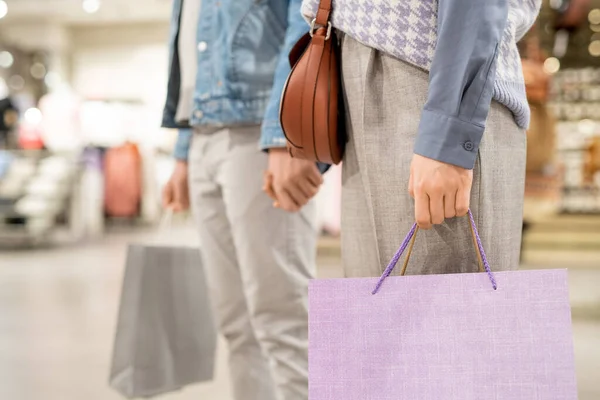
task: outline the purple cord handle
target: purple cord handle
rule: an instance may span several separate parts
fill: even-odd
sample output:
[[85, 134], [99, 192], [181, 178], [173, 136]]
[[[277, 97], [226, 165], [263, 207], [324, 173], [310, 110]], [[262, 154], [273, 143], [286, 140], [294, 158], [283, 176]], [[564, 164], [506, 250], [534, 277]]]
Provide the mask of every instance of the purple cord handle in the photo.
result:
[[[390, 275], [415, 234], [417, 230], [417, 224], [415, 223], [408, 233], [399, 249], [394, 255], [385, 270], [372, 293], [374, 295], [379, 291], [385, 279]], [[497, 283], [494, 275], [490, 267], [482, 244], [481, 239], [474, 220], [471, 210], [468, 210], [468, 216], [475, 235], [478, 249], [486, 272], [492, 285], [494, 290], [497, 290]]]

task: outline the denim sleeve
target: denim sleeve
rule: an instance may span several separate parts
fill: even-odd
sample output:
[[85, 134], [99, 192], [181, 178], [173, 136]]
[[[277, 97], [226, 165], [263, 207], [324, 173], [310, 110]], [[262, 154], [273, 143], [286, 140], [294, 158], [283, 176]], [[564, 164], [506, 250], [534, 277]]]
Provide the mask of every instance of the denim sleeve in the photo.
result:
[[182, 161], [187, 161], [192, 137], [193, 133], [193, 129], [180, 129], [178, 133], [177, 141], [176, 142], [174, 152], [174, 156], [177, 160]]
[[438, 39], [430, 72], [430, 80], [428, 96], [421, 118], [414, 150], [416, 154], [450, 164], [469, 169], [474, 167], [492, 98], [495, 78], [498, 47], [502, 39], [508, 16], [508, 0], [439, 0], [438, 11]]
[[284, 85], [291, 70], [288, 57], [289, 53], [294, 45], [302, 36], [308, 32], [308, 26], [301, 13], [301, 8], [302, 0], [289, 0], [288, 11], [288, 25], [278, 64], [275, 73], [274, 82], [270, 100], [266, 110], [262, 126], [260, 145], [261, 149], [265, 149], [277, 147], [285, 147], [286, 143], [284, 135], [280, 124], [279, 115], [280, 100]]

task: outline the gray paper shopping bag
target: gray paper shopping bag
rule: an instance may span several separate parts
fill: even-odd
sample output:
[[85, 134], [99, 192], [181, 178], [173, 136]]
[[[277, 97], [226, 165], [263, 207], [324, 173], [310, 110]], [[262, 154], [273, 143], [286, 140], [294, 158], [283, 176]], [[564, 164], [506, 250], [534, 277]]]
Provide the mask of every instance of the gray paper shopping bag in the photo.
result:
[[205, 279], [198, 249], [188, 248], [133, 245], [129, 247], [110, 376], [110, 386], [128, 398], [152, 396], [177, 390], [187, 385], [212, 379], [213, 374], [216, 342], [216, 332], [211, 314]]

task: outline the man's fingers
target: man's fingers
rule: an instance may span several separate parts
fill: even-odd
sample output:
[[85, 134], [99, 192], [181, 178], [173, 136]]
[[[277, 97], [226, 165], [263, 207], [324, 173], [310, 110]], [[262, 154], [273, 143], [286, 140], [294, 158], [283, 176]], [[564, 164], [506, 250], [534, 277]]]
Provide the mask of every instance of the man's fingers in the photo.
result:
[[177, 199], [173, 188], [170, 182], [163, 191], [163, 195], [162, 202], [163, 208], [168, 209], [174, 212], [179, 212], [183, 211], [183, 207], [181, 203]]
[[304, 180], [297, 183], [293, 183], [289, 182], [277, 189], [273, 189], [273, 185], [270, 185], [270, 189], [267, 189], [267, 193], [276, 201], [276, 207], [281, 208], [287, 211], [293, 212], [297, 211], [309, 202], [311, 198], [315, 196], [319, 188], [314, 186], [310, 180]]
[[173, 207], [172, 205], [173, 210], [177, 212], [187, 210], [189, 207], [189, 201], [187, 189], [187, 184], [181, 182], [173, 184]]
[[273, 176], [270, 172], [266, 171], [264, 175], [263, 190], [272, 200], [277, 201], [277, 197], [275, 193], [275, 191], [273, 187]]
[[461, 217], [466, 215], [469, 209], [470, 205], [470, 188], [468, 187], [458, 189], [456, 196], [456, 205], [455, 203], [456, 216]]
[[456, 216], [463, 216], [468, 212], [470, 194], [473, 177], [473, 171], [415, 154], [411, 163], [409, 183], [409, 193], [415, 197], [415, 214], [420, 227], [425, 229], [432, 224], [442, 224], [446, 218], [452, 218]]
[[444, 196], [444, 211], [445, 217], [446, 219], [455, 217], [456, 215], [456, 211], [455, 207], [456, 203], [456, 196], [457, 192], [450, 192]]
[[173, 194], [171, 182], [169, 181], [164, 187], [162, 191], [162, 207], [166, 209], [170, 207], [172, 203], [173, 199]]
[[162, 195], [162, 204], [163, 208], [171, 210], [175, 212], [180, 212], [185, 210], [189, 207], [189, 202], [182, 198], [182, 196], [178, 187], [173, 181], [169, 181], [163, 190]]
[[263, 191], [273, 200], [276, 201], [277, 199], [274, 189], [273, 190], [272, 185], [271, 185], [263, 187]]
[[290, 184], [283, 189], [287, 192], [294, 202], [299, 208], [303, 206], [310, 200], [309, 196], [305, 195], [301, 188], [296, 184]]
[[436, 191], [432, 192], [434, 193], [429, 194], [429, 208], [431, 216], [431, 223], [434, 225], [438, 225], [444, 223], [444, 198], [442, 194]]
[[297, 211], [305, 205], [317, 193], [319, 188], [323, 182], [323, 178], [316, 164], [315, 163], [303, 160], [292, 159], [286, 151], [273, 151], [269, 153], [269, 169], [265, 174], [263, 185], [263, 189], [269, 196], [275, 200], [275, 206], [287, 211]]
[[281, 188], [280, 190], [276, 190], [277, 203], [277, 207], [282, 209], [288, 212], [294, 212], [299, 211], [300, 207], [291, 196], [286, 189]]
[[187, 210], [189, 207], [189, 199], [188, 195], [187, 186], [183, 184], [180, 188], [179, 197], [178, 201], [181, 206], [183, 210]]
[[416, 221], [420, 229], [427, 229], [431, 228], [431, 217], [429, 207], [429, 198], [425, 191], [415, 192], [415, 215]]
[[319, 186], [315, 186], [311, 181], [307, 180], [303, 180], [298, 183], [299, 188], [302, 192], [308, 199], [312, 199], [318, 192], [319, 188]]
[[323, 182], [323, 177], [316, 165], [312, 165], [309, 167], [307, 167], [307, 172], [306, 170], [305, 176], [313, 185], [319, 187]]

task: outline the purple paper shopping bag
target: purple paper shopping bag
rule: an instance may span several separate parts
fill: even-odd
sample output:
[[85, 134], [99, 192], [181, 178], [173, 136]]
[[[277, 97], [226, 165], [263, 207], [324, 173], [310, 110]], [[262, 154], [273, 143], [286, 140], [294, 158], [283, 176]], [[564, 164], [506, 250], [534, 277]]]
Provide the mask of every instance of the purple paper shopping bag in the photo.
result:
[[309, 290], [309, 400], [577, 400], [570, 312], [566, 270], [504, 272], [491, 274], [471, 215], [471, 224], [485, 273], [388, 277], [404, 250], [414, 242], [417, 227], [413, 228], [381, 279], [336, 279], [312, 281]]

